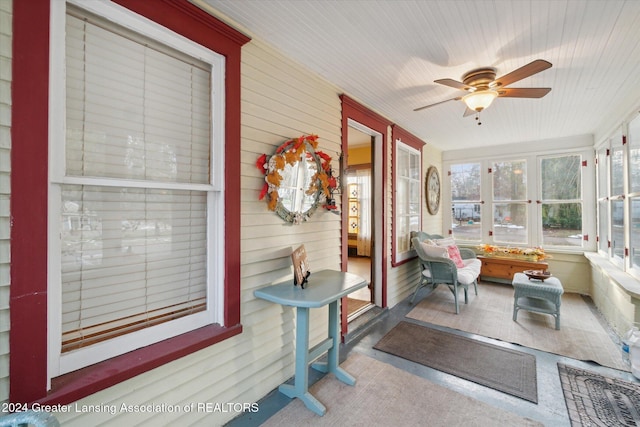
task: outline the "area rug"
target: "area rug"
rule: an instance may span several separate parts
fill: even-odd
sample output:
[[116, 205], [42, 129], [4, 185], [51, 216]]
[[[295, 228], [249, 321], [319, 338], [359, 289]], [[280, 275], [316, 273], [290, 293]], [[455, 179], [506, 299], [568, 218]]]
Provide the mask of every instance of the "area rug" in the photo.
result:
[[[593, 361], [601, 365], [627, 371], [629, 370], [622, 360], [619, 348], [594, 314], [581, 295], [566, 293], [562, 296], [561, 317], [561, 329], [556, 331], [553, 316], [520, 310], [516, 321], [512, 321], [514, 289], [509, 285], [486, 282], [482, 282], [478, 287], [478, 296], [469, 291], [469, 304], [460, 304], [460, 313], [456, 316], [451, 292], [446, 287], [440, 286], [431, 294], [425, 297], [408, 313], [406, 317], [496, 339], [584, 361]], [[417, 295], [421, 298], [427, 292]]]
[[572, 426], [635, 426], [640, 425], [640, 384], [601, 375], [597, 373], [572, 367], [558, 362], [558, 368], [566, 404]]
[[399, 323], [376, 344], [374, 348], [403, 358], [477, 383], [532, 402], [537, 403], [537, 384], [535, 356], [430, 328], [403, 321]]
[[356, 426], [412, 426], [427, 425], [431, 427], [472, 426], [542, 426], [543, 424], [527, 419], [456, 392], [388, 364], [353, 351], [341, 366], [356, 378], [356, 386], [349, 386], [339, 381], [330, 373], [310, 387], [310, 393], [326, 406], [328, 412], [323, 416], [319, 416], [311, 411], [298, 399], [294, 399], [286, 406], [267, 420], [262, 426], [335, 426], [339, 425]]

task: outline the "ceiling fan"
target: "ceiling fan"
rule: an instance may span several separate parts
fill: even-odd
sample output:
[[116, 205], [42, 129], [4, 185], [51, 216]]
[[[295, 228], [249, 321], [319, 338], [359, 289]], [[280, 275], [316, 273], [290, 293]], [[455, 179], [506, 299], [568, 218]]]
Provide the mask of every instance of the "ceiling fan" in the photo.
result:
[[475, 114], [479, 125], [479, 113], [490, 105], [496, 97], [527, 98], [541, 98], [551, 91], [551, 88], [506, 88], [506, 86], [538, 73], [553, 66], [550, 62], [538, 59], [503, 76], [496, 79], [496, 69], [489, 67], [475, 69], [466, 73], [462, 78], [462, 82], [451, 79], [440, 79], [433, 82], [465, 91], [467, 94], [414, 109], [415, 112], [454, 100], [462, 100], [466, 105], [464, 117]]

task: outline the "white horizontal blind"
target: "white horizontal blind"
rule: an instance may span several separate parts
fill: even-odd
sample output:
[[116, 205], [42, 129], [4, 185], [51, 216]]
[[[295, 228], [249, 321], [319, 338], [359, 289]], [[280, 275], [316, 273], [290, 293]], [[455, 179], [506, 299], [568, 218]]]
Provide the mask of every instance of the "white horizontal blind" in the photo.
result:
[[208, 65], [165, 47], [163, 52], [149, 46], [146, 40], [135, 41], [70, 15], [67, 26], [67, 126], [66, 175], [139, 179], [167, 182], [209, 183], [210, 121], [210, 87], [211, 73]]
[[[66, 32], [66, 116], [65, 177], [101, 178], [105, 186], [97, 185], [93, 179], [90, 185], [61, 185], [62, 351], [68, 351], [207, 309], [207, 191], [158, 188], [158, 183], [208, 184], [210, 180], [211, 113], [210, 66], [190, 57], [109, 24], [68, 14]], [[152, 184], [154, 188], [140, 188], [140, 182]], [[128, 180], [136, 183], [135, 188], [126, 186]]]

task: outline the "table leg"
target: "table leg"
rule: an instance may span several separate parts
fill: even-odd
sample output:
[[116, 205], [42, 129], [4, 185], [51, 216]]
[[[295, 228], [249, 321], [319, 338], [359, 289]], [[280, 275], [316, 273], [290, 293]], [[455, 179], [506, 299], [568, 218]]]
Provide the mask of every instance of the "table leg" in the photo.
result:
[[284, 384], [279, 387], [279, 391], [291, 398], [297, 398], [301, 399], [307, 408], [321, 416], [326, 413], [326, 407], [311, 394], [308, 390], [309, 344], [309, 308], [297, 307], [297, 314], [296, 337], [296, 354], [295, 369], [294, 386]]
[[313, 364], [313, 368], [323, 372], [333, 373], [338, 380], [348, 385], [355, 385], [356, 379], [342, 368], [339, 365], [339, 347], [341, 338], [340, 333], [339, 310], [339, 299], [330, 303], [328, 307], [329, 309], [328, 335], [332, 342], [332, 346], [328, 351], [326, 363], [319, 362]]

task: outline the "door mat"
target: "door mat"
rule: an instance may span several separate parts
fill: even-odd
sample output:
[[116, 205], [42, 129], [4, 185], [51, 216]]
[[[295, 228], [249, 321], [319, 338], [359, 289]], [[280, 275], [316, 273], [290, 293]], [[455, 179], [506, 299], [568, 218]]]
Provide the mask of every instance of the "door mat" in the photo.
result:
[[525, 353], [407, 322], [402, 321], [384, 336], [373, 348], [462, 378], [532, 402], [537, 403], [537, 381], [535, 356]]
[[567, 408], [572, 426], [633, 426], [640, 425], [640, 384], [602, 375], [594, 372], [572, 367], [558, 362], [558, 369]]

